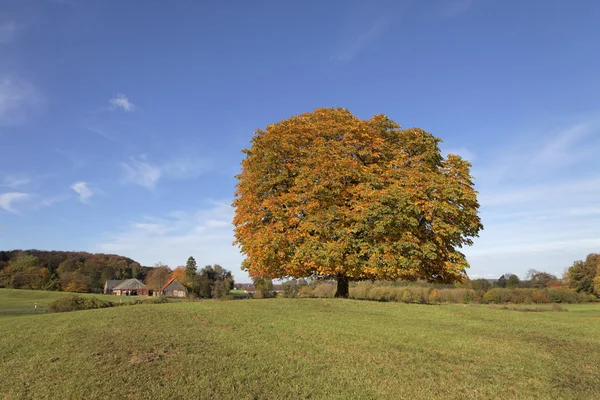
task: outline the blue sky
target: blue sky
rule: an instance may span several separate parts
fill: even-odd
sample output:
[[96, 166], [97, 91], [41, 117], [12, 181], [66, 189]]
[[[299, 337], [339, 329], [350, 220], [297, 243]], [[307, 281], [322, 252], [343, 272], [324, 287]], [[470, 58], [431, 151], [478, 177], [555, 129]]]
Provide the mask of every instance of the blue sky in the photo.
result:
[[600, 54], [598, 50], [600, 3], [593, 1], [485, 1], [481, 0], [413, 1], [176, 1], [3, 0], [0, 4], [0, 247], [75, 250], [123, 254], [148, 265], [161, 261], [175, 268], [193, 254], [200, 265], [218, 263], [233, 271], [237, 281], [248, 281], [239, 267], [242, 257], [232, 243], [233, 192], [243, 148], [248, 146], [254, 130], [317, 107], [344, 107], [363, 119], [382, 112], [405, 127], [419, 126], [444, 139], [443, 151], [457, 153], [472, 161], [485, 229], [466, 254], [471, 264], [470, 277], [496, 277], [508, 271], [524, 277], [530, 267], [559, 274], [574, 261], [600, 249]]

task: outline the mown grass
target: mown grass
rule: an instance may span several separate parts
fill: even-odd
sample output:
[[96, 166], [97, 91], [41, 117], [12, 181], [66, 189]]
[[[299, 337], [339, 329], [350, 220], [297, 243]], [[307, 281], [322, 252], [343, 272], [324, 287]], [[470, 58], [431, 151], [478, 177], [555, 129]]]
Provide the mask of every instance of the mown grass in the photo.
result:
[[[0, 310], [11, 310], [18, 309], [33, 308], [36, 303], [39, 308], [46, 308], [49, 303], [61, 297], [74, 295], [74, 293], [66, 292], [59, 292], [35, 290], [9, 289], [0, 289]], [[118, 303], [119, 301], [128, 302], [134, 300], [139, 297], [131, 296], [121, 296], [94, 294], [76, 294], [86, 297], [95, 297], [100, 299]]]
[[0, 326], [0, 398], [74, 398], [100, 399], [107, 398], [290, 399], [315, 398], [324, 399], [600, 399], [600, 370], [597, 365], [600, 352], [600, 307], [569, 305], [569, 312], [515, 312], [484, 306], [443, 305], [439, 306], [328, 299], [268, 299], [264, 300], [188, 302], [113, 308], [65, 313], [2, 317]]

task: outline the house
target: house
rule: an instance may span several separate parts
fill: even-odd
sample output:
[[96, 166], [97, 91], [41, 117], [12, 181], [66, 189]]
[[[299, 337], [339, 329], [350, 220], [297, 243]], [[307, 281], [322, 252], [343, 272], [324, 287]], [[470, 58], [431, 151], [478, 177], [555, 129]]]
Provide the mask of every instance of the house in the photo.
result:
[[103, 294], [113, 294], [113, 289], [118, 285], [124, 281], [122, 280], [108, 280], [105, 282]]
[[165, 296], [172, 297], [184, 297], [187, 295], [187, 291], [186, 287], [179, 282], [176, 278], [171, 278], [161, 289], [161, 294]]
[[147, 296], [150, 294], [149, 291], [143, 283], [136, 279], [128, 279], [123, 281], [112, 289], [113, 294], [117, 295], [132, 296], [138, 295], [142, 296]]

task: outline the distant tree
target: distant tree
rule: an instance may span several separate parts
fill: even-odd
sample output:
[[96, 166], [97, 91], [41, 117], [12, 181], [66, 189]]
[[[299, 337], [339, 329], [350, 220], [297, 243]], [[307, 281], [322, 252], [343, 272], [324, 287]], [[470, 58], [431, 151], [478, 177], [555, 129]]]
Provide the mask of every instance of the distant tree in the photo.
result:
[[510, 274], [507, 279], [506, 282], [506, 288], [515, 288], [519, 287], [520, 281], [519, 277], [518, 276], [514, 274]]
[[206, 266], [197, 274], [195, 287], [197, 296], [201, 298], [222, 298], [230, 294], [228, 292], [234, 288], [234, 280], [231, 272], [225, 269], [216, 263], [214, 266], [208, 265]]
[[181, 283], [185, 285], [185, 274], [186, 268], [183, 266], [179, 266], [173, 270], [171, 274], [169, 279], [173, 279], [174, 278], [178, 280]]
[[507, 279], [505, 275], [503, 275], [494, 283], [494, 287], [502, 288], [506, 288], [507, 283]]
[[90, 287], [89, 279], [84, 275], [78, 272], [63, 272], [59, 274], [60, 280], [60, 286], [63, 291], [71, 292], [84, 293], [89, 291]]
[[265, 130], [257, 130], [252, 140], [252, 148], [243, 150], [246, 155], [237, 184], [234, 221], [236, 242], [246, 256], [242, 268], [254, 277], [275, 278], [318, 276], [338, 280], [336, 297], [349, 297], [349, 280], [376, 279], [426, 280], [434, 282], [451, 283], [464, 278], [468, 263], [460, 248], [469, 245], [483, 227], [478, 214], [478, 203], [469, 162], [456, 155], [443, 155], [439, 147], [440, 139], [421, 129], [416, 128], [404, 129], [384, 115], [376, 115], [367, 120], [361, 120], [345, 109], [321, 108], [268, 126]]
[[532, 288], [546, 288], [552, 285], [559, 280], [556, 276], [546, 272], [539, 271], [531, 268], [528, 272], [527, 277], [529, 281], [528, 286]]
[[299, 279], [292, 279], [282, 283], [283, 290], [283, 294], [285, 298], [295, 298], [300, 297], [300, 291], [303, 286], [306, 286], [306, 281], [302, 279], [298, 280]]
[[275, 297], [276, 293], [273, 290], [273, 283], [271, 279], [256, 277], [253, 279], [253, 283], [256, 289], [254, 296], [256, 298], [266, 298]]
[[227, 279], [223, 280], [218, 280], [214, 283], [212, 293], [212, 297], [216, 299], [221, 299], [225, 298], [230, 295], [229, 294], [231, 289], [230, 288], [231, 283], [230, 280]]
[[194, 290], [194, 286], [196, 281], [197, 275], [197, 264], [194, 257], [190, 256], [186, 263], [184, 277], [183, 281], [181, 283], [187, 286], [189, 290]]
[[166, 265], [160, 262], [158, 262], [148, 274], [146, 278], [146, 286], [151, 290], [157, 292], [161, 290], [163, 286], [167, 283], [171, 274], [170, 268]]
[[40, 263], [38, 258], [34, 256], [28, 254], [24, 252], [20, 253], [8, 263], [15, 271], [23, 271], [30, 267], [38, 267]]
[[476, 279], [471, 281], [471, 285], [472, 289], [480, 291], [485, 291], [489, 290], [492, 285], [490, 283], [487, 279]]
[[594, 293], [594, 285], [600, 263], [600, 254], [593, 253], [588, 255], [584, 261], [575, 261], [571, 267], [568, 270], [566, 274], [566, 279], [569, 286], [579, 292]]

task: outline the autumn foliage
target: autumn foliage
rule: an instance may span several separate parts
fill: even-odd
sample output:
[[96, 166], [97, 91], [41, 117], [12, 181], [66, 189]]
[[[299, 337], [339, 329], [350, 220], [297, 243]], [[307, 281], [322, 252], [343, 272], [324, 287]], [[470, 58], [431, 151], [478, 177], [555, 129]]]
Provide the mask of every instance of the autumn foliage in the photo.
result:
[[256, 132], [250, 149], [246, 149], [234, 202], [236, 213], [234, 219], [236, 242], [246, 256], [243, 267], [252, 276], [270, 278], [320, 276], [338, 279], [338, 296], [348, 296], [347, 280], [376, 279], [398, 279], [452, 282], [464, 278], [468, 263], [459, 249], [464, 245], [470, 245], [482, 227], [478, 213], [477, 193], [474, 189], [469, 163], [456, 155], [442, 156], [438, 145], [441, 140], [418, 128], [404, 129], [384, 115], [377, 115], [368, 120], [361, 120], [344, 109], [318, 109], [313, 112], [293, 117]]

